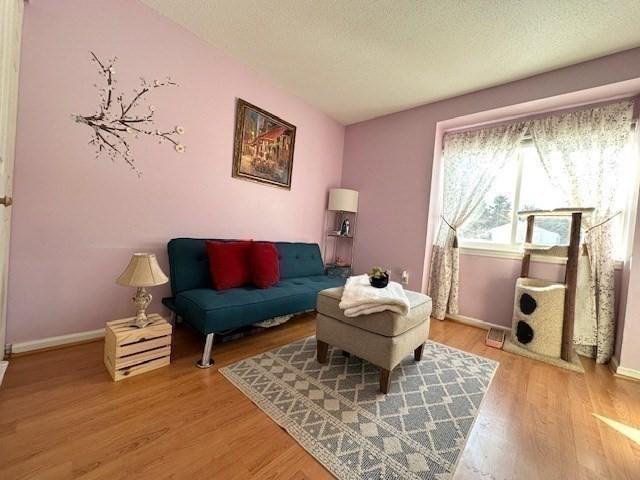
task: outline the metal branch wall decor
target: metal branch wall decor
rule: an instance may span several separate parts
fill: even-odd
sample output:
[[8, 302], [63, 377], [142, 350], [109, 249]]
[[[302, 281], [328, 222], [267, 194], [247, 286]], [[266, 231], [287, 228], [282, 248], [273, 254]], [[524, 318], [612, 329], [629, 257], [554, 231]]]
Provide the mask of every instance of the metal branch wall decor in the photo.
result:
[[140, 176], [142, 172], [137, 168], [131, 146], [131, 142], [141, 136], [155, 137], [160, 144], [165, 143], [171, 144], [177, 153], [185, 152], [185, 146], [177, 140], [177, 136], [184, 134], [184, 127], [176, 126], [170, 130], [166, 130], [154, 128], [154, 106], [146, 103], [149, 95], [154, 89], [178, 85], [168, 77], [164, 81], [155, 80], [149, 82], [140, 76], [140, 87], [133, 89], [131, 99], [125, 100], [124, 93], [116, 93], [115, 64], [117, 56], [105, 62], [101, 60], [91, 51], [91, 61], [97, 65], [99, 73], [104, 83], [103, 85], [93, 84], [98, 90], [100, 101], [97, 113], [90, 115], [73, 114], [72, 118], [78, 123], [88, 125], [93, 131], [89, 144], [96, 148], [96, 159], [105, 153], [113, 161], [120, 159], [124, 160], [129, 167]]

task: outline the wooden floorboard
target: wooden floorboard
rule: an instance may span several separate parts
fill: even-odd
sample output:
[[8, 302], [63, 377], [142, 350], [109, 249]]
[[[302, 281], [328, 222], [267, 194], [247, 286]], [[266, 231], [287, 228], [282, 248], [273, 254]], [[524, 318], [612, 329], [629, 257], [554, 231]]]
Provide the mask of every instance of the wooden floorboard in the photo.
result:
[[[310, 313], [265, 332], [214, 347], [215, 367], [203, 371], [192, 366], [202, 347], [201, 339], [185, 326], [176, 330], [172, 365], [114, 384], [102, 364], [103, 343], [97, 342], [12, 359], [0, 392], [0, 479], [125, 479], [248, 479], [318, 479], [333, 478], [317, 461], [216, 371], [223, 366], [314, 333], [314, 318]], [[484, 346], [483, 330], [447, 321], [432, 321], [430, 337], [436, 341], [501, 362], [486, 396], [455, 475], [455, 480], [545, 479], [640, 479], [640, 445], [594, 415], [630, 426], [640, 435], [640, 384], [614, 377], [606, 367], [583, 359], [586, 373], [582, 375]]]

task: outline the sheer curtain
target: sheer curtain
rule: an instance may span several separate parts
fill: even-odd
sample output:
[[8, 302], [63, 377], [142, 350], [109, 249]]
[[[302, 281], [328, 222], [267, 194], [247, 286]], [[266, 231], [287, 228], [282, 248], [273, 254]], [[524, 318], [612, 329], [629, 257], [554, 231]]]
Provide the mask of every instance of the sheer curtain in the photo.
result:
[[447, 312], [453, 314], [458, 313], [458, 269], [459, 259], [456, 232], [469, 218], [489, 190], [497, 175], [507, 162], [512, 158], [525, 133], [526, 123], [521, 122], [487, 129], [448, 134], [444, 138], [443, 167], [444, 175], [442, 219], [432, 251], [428, 292], [433, 302], [433, 317], [443, 320]]
[[625, 163], [630, 158], [625, 153], [631, 132], [633, 102], [629, 100], [589, 109], [565, 113], [534, 120], [530, 124], [531, 133], [540, 158], [552, 184], [562, 192], [567, 206], [576, 207], [595, 207], [594, 214], [584, 218], [584, 239], [589, 257], [590, 270], [587, 283], [579, 286], [579, 291], [586, 286], [589, 308], [583, 309], [583, 314], [576, 317], [575, 322], [574, 339], [579, 353], [591, 356], [599, 363], [607, 362], [613, 353], [615, 338], [614, 285], [614, 257], [612, 237], [612, 223], [608, 220], [623, 208], [616, 200], [622, 196], [615, 194], [628, 167]]

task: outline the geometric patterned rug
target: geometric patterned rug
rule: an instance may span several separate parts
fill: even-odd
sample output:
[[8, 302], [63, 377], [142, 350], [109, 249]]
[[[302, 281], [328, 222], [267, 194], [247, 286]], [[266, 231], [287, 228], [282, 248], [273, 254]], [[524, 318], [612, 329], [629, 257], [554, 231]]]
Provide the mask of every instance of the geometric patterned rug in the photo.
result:
[[415, 362], [411, 354], [392, 371], [389, 392], [386, 396], [379, 393], [379, 371], [375, 366], [354, 356], [345, 357], [340, 350], [330, 348], [327, 365], [316, 362], [316, 337], [310, 337], [241, 361], [221, 369], [221, 373], [284, 429], [312, 455], [339, 479], [350, 480], [373, 479], [450, 479], [478, 413], [478, 409], [498, 366], [497, 362], [430, 341], [426, 343], [421, 362]]

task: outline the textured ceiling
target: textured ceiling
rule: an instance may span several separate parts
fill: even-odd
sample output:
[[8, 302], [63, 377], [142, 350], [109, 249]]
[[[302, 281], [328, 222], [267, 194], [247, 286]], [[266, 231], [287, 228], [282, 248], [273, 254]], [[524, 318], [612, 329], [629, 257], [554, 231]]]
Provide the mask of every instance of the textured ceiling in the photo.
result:
[[148, 5], [188, 29], [207, 42], [269, 77], [277, 84], [343, 123], [348, 124], [533, 75], [640, 45], [640, 0], [338, 0], [142, 0]]

